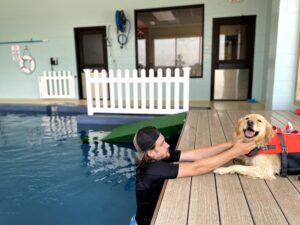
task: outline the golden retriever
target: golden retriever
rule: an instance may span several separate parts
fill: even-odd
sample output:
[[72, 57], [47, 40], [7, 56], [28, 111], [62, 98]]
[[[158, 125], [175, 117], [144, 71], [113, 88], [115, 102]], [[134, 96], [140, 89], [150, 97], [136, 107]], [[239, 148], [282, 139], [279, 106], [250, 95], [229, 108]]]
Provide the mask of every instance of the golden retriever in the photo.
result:
[[[260, 154], [252, 157], [244, 156], [237, 158], [245, 165], [234, 165], [227, 167], [221, 167], [214, 170], [214, 173], [219, 174], [233, 174], [235, 173], [251, 177], [251, 178], [272, 179], [276, 179], [275, 174], [279, 174], [281, 166], [279, 156], [276, 154]], [[241, 138], [241, 137], [246, 141], [254, 140], [258, 147], [262, 147], [266, 145], [275, 133], [271, 124], [262, 116], [258, 114], [250, 114], [238, 120], [235, 129], [233, 136], [234, 139]]]

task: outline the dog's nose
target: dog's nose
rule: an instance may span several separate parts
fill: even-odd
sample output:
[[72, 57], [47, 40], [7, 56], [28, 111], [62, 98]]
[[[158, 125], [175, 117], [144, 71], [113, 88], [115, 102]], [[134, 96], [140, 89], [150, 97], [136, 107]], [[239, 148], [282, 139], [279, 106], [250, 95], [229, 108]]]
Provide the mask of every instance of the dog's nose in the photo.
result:
[[252, 120], [248, 120], [247, 123], [248, 126], [251, 127], [255, 124], [254, 123]]

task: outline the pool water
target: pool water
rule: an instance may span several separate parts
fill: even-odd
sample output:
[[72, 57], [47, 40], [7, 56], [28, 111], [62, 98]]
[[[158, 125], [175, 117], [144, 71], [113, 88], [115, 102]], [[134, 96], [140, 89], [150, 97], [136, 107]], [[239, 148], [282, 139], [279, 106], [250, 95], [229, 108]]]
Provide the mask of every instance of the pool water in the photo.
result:
[[[116, 225], [128, 224], [135, 211], [135, 152], [132, 146], [125, 146], [103, 143], [97, 139], [104, 133], [89, 130], [83, 131], [78, 130], [77, 126], [76, 117], [72, 116], [19, 115], [15, 114], [0, 114], [0, 225], [18, 225], [22, 224], [31, 225], [110, 225]], [[89, 144], [81, 141], [83, 136], [88, 136]]]

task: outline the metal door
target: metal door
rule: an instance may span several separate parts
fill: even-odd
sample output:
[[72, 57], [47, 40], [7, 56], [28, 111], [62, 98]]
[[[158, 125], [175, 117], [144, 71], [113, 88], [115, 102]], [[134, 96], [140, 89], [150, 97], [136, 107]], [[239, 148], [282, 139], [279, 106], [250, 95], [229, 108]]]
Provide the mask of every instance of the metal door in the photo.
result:
[[242, 17], [218, 18], [213, 19], [213, 35], [212, 58], [212, 75], [211, 100], [246, 100], [251, 98], [252, 90], [253, 64], [254, 49], [255, 27], [256, 16], [240, 16]]

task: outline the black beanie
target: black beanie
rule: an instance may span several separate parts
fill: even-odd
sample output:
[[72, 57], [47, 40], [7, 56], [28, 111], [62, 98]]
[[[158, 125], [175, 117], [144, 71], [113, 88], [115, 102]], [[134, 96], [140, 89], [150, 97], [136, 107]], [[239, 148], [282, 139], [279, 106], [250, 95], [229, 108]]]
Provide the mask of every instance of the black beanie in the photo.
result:
[[146, 127], [145, 127], [137, 131], [135, 138], [136, 143], [140, 149], [142, 151], [146, 151], [152, 148], [160, 135], [160, 133], [157, 128], [150, 126]]

